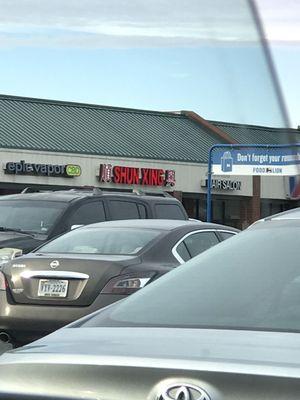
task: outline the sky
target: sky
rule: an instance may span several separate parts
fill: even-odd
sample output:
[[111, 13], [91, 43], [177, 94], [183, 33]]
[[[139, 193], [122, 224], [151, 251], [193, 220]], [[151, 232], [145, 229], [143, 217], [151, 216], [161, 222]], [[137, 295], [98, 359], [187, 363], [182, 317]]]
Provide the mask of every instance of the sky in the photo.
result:
[[297, 0], [258, 0], [257, 2], [267, 39], [272, 52], [273, 59], [282, 89], [289, 114], [292, 127], [297, 128], [300, 124], [300, 110], [299, 106], [300, 102], [300, 77], [299, 73], [300, 69], [300, 2]]
[[[206, 119], [274, 126], [285, 126], [286, 122], [277, 94], [252, 13], [247, 0], [134, 0], [0, 0], [0, 93], [4, 94], [80, 102], [122, 107], [169, 111], [192, 110]], [[258, 0], [257, 4], [272, 53], [284, 98], [290, 117], [290, 124], [294, 127], [300, 126], [299, 105], [300, 29], [300, 2], [296, 0]]]

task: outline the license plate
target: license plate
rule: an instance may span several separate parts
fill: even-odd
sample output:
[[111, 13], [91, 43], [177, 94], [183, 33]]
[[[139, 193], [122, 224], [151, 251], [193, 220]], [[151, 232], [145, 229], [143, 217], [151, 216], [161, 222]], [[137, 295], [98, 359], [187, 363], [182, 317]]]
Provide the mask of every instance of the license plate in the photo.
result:
[[39, 281], [38, 294], [39, 297], [65, 297], [67, 296], [68, 284], [68, 280], [64, 280], [44, 279], [40, 279]]

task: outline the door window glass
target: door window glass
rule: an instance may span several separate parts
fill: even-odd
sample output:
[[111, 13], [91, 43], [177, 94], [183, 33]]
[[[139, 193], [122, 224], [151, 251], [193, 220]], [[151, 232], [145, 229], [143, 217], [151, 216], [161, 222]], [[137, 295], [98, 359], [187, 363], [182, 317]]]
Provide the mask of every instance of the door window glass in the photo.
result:
[[182, 242], [177, 246], [176, 251], [181, 258], [185, 261], [188, 261], [191, 257], [184, 242]]
[[112, 200], [109, 203], [111, 219], [114, 220], [136, 219], [139, 219], [140, 217], [137, 205], [135, 202], [126, 201]]
[[200, 232], [191, 235], [184, 240], [185, 244], [188, 250], [192, 257], [194, 257], [199, 254], [211, 247], [219, 243], [217, 237], [214, 232]]
[[105, 221], [105, 215], [104, 208], [102, 200], [101, 202], [91, 202], [81, 205], [71, 216], [69, 220], [69, 227], [72, 227], [74, 225], [85, 225]]
[[181, 220], [185, 219], [185, 217], [181, 209], [178, 205], [174, 204], [170, 204], [165, 203], [167, 204], [156, 204], [155, 206], [156, 214], [156, 218], [161, 219], [177, 219]]
[[234, 237], [234, 233], [228, 232], [223, 232], [222, 231], [218, 232], [220, 235], [223, 241], [224, 240], [225, 240], [232, 237], [233, 235]]

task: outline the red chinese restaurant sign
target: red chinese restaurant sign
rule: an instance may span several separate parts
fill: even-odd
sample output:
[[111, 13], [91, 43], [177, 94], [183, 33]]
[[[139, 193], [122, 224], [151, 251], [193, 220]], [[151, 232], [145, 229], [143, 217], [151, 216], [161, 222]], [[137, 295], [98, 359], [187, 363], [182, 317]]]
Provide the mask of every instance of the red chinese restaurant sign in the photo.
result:
[[122, 166], [113, 166], [110, 164], [101, 164], [99, 174], [99, 181], [102, 182], [108, 183], [112, 182], [116, 184], [138, 185], [153, 186], [174, 186], [176, 182], [175, 177], [175, 170], [170, 170], [147, 168], [132, 167]]

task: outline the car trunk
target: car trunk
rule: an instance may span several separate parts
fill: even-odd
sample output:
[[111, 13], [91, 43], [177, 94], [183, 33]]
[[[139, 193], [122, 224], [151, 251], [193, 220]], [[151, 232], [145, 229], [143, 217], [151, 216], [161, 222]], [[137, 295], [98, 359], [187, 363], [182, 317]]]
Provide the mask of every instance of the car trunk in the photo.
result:
[[65, 255], [62, 257], [58, 255], [52, 254], [47, 256], [43, 255], [31, 256], [16, 260], [9, 265], [5, 267], [4, 271], [13, 300], [17, 303], [26, 304], [36, 304], [82, 306], [89, 306], [99, 294], [107, 282], [113, 277], [118, 276], [124, 267], [139, 263], [138, 257], [126, 256], [103, 256], [89, 255], [88, 259], [83, 255]]
[[[52, 399], [72, 399], [76, 398], [118, 400], [160, 400], [167, 399], [224, 400], [298, 400], [300, 391], [299, 348], [300, 341], [299, 334], [264, 332], [189, 329], [125, 328], [84, 328], [62, 329], [39, 341], [2, 356], [0, 366], [1, 381], [0, 388], [0, 399], [13, 400], [46, 399], [45, 392]], [[187, 388], [187, 392], [181, 392], [183, 387]]]

